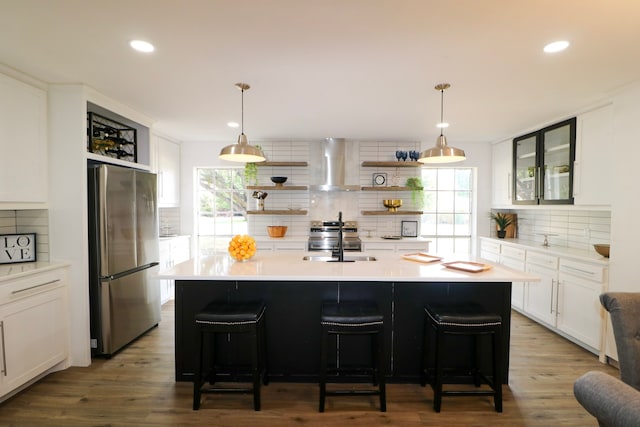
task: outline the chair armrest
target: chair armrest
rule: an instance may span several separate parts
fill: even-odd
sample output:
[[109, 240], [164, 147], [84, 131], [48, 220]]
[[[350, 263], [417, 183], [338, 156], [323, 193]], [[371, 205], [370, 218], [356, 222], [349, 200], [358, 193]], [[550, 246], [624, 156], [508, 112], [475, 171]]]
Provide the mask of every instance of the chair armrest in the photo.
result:
[[601, 426], [612, 427], [625, 427], [638, 426], [640, 422], [640, 392], [613, 376], [597, 371], [590, 371], [578, 378], [574, 384], [574, 394], [579, 403], [591, 414], [596, 417]]

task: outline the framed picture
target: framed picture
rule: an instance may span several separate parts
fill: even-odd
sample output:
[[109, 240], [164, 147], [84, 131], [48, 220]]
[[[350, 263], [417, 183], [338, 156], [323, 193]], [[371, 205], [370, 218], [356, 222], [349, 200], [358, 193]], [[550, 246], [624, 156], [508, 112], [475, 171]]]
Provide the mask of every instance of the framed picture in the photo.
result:
[[8, 264], [24, 262], [32, 262], [36, 261], [36, 233], [24, 233], [22, 234], [0, 234], [0, 264]]
[[385, 173], [373, 173], [373, 179], [372, 177], [373, 186], [386, 186], [387, 184], [387, 174]]
[[416, 221], [401, 221], [401, 235], [404, 237], [417, 237], [418, 235], [418, 222]]

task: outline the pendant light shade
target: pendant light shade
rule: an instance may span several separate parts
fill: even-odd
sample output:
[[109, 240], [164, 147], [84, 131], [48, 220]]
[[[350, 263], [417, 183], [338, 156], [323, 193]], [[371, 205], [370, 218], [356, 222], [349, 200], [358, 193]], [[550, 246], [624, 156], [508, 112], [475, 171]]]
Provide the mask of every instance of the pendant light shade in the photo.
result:
[[236, 144], [229, 145], [223, 148], [219, 154], [219, 158], [224, 160], [247, 163], [250, 162], [262, 162], [266, 160], [264, 154], [260, 148], [248, 144], [246, 135], [244, 133], [244, 104], [243, 100], [244, 96], [244, 91], [251, 87], [245, 83], [236, 83], [235, 86], [241, 90], [242, 108], [241, 133]]
[[[441, 126], [441, 132], [437, 139], [435, 147], [430, 148], [421, 152], [417, 162], [424, 163], [448, 163], [461, 161], [466, 159], [464, 151], [458, 148], [448, 146], [446, 138], [443, 134], [443, 130], [444, 126]], [[450, 87], [450, 84], [446, 83], [435, 85], [435, 89], [441, 92], [441, 117], [440, 124], [444, 125], [443, 114], [443, 97], [444, 91]]]

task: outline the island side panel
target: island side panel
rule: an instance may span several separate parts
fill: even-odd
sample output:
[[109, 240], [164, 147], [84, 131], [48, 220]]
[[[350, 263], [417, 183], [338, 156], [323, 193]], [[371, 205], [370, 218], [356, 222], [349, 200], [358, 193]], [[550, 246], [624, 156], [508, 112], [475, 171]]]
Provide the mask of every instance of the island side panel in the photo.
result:
[[323, 301], [337, 301], [339, 285], [337, 282], [289, 281], [263, 281], [257, 282], [243, 281], [238, 283], [238, 299], [254, 299], [260, 296], [267, 304], [266, 322], [269, 377], [271, 381], [300, 382], [314, 382], [318, 380], [321, 335], [320, 324], [320, 314]]
[[[390, 377], [392, 373], [391, 367], [392, 353], [392, 338], [393, 306], [392, 283], [388, 282], [339, 282], [339, 298], [340, 302], [352, 301], [356, 302], [367, 301], [376, 303], [385, 320], [385, 326], [383, 335], [384, 349], [383, 364], [386, 377]], [[351, 335], [341, 337], [339, 342], [340, 348], [336, 358], [335, 345], [330, 346], [330, 356], [329, 367], [338, 365], [344, 369], [353, 366], [371, 366], [372, 360], [371, 346], [371, 336]], [[366, 381], [370, 378], [365, 376]]]
[[196, 334], [194, 316], [210, 302], [215, 301], [230, 301], [236, 288], [236, 281], [231, 281], [175, 280], [175, 375], [176, 381], [193, 381], [196, 350]]
[[[472, 302], [479, 303], [486, 309], [500, 314], [502, 318], [502, 335], [503, 383], [508, 384], [511, 307], [511, 283], [479, 283], [407, 282], [394, 284], [394, 298], [393, 377], [395, 381], [415, 383], [419, 381], [422, 352], [422, 342], [424, 330], [424, 312], [423, 308], [426, 303], [449, 303]], [[453, 343], [447, 355], [447, 363], [460, 366], [470, 363], [473, 348], [470, 340], [465, 337], [451, 337], [449, 341]], [[490, 340], [481, 340], [481, 353], [488, 356], [481, 359], [481, 368], [490, 369]]]

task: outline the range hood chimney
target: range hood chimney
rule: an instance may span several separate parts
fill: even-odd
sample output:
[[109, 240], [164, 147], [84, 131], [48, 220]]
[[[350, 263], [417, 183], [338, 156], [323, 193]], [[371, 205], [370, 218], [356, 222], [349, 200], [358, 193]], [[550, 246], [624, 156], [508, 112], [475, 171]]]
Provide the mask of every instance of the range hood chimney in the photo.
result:
[[359, 185], [346, 185], [346, 143], [344, 138], [327, 138], [323, 141], [320, 156], [317, 161], [321, 164], [319, 173], [315, 176], [322, 177], [322, 181], [310, 186], [311, 190], [322, 191], [354, 191], [359, 189]]

